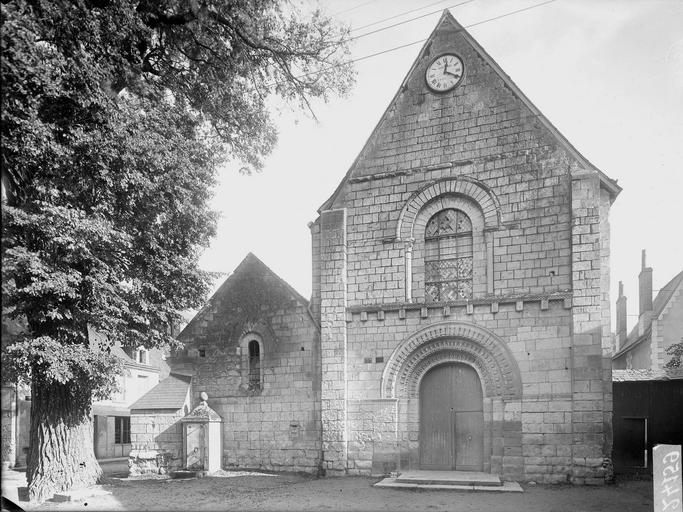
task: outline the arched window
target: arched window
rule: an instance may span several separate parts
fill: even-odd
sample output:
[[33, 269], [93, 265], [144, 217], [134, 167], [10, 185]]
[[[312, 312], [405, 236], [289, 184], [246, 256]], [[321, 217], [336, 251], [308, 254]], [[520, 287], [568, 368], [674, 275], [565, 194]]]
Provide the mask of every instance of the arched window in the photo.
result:
[[433, 215], [427, 224], [425, 232], [424, 260], [425, 264], [425, 295], [428, 302], [450, 301], [472, 297], [473, 287], [473, 247], [472, 224], [470, 219], [463, 211], [456, 209], [444, 209]]
[[248, 345], [249, 359], [249, 390], [260, 390], [261, 388], [260, 356], [260, 346], [258, 340], [251, 340]]

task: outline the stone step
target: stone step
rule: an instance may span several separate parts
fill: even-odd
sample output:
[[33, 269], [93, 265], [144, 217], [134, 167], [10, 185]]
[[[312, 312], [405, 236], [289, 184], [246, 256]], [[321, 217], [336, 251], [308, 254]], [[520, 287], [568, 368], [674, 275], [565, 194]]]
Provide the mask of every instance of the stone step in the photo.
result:
[[373, 485], [376, 487], [385, 488], [408, 489], [435, 490], [442, 491], [471, 492], [492, 492], [521, 493], [524, 491], [517, 482], [503, 482], [501, 486], [481, 485], [476, 485], [472, 484], [466, 485], [447, 484], [449, 485], [437, 484], [407, 483], [397, 482], [395, 478], [387, 478]]
[[449, 471], [427, 470], [414, 470], [401, 473], [396, 480], [397, 483], [432, 485], [472, 485], [498, 487], [503, 486], [498, 475], [480, 472], [468, 471]]

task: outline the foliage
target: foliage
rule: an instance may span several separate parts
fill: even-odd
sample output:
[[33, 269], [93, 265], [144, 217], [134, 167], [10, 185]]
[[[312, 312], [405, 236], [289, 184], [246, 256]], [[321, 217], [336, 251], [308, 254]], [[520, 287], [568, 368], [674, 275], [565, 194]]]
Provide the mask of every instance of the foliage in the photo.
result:
[[666, 363], [665, 368], [681, 368], [683, 359], [683, 339], [682, 337], [680, 343], [673, 344], [666, 348], [666, 354], [673, 357]]
[[[317, 11], [305, 16], [290, 4], [272, 0], [71, 0], [12, 0], [2, 3], [2, 170], [8, 199], [2, 210], [3, 318], [22, 323], [23, 332], [2, 347], [4, 379], [32, 379], [35, 385], [76, 383], [87, 392], [108, 393], [118, 366], [111, 352], [111, 345], [156, 347], [173, 346], [172, 329], [180, 320], [179, 311], [200, 306], [209, 288], [210, 276], [198, 268], [198, 257], [215, 233], [216, 214], [208, 207], [218, 168], [232, 157], [258, 170], [275, 143], [276, 132], [267, 110], [268, 98], [274, 95], [308, 109], [310, 98], [348, 92], [353, 72], [340, 65], [348, 55], [343, 29]], [[92, 331], [106, 333], [100, 346], [92, 343]]]

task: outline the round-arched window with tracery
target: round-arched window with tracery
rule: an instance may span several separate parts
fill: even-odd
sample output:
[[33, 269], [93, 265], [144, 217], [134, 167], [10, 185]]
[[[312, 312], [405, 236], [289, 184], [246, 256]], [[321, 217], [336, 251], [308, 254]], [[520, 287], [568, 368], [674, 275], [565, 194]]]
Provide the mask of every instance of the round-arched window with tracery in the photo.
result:
[[433, 215], [427, 224], [425, 234], [425, 279], [426, 299], [430, 302], [438, 302], [458, 300], [472, 297], [473, 253], [472, 223], [470, 219], [463, 211], [456, 209], [444, 209]]

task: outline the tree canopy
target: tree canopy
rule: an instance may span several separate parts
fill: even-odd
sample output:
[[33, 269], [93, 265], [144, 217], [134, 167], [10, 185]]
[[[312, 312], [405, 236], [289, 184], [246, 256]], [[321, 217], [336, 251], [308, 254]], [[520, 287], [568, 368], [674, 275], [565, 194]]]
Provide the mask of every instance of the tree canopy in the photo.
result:
[[[119, 364], [110, 354], [110, 344], [151, 347], [173, 345], [171, 333], [181, 310], [200, 306], [209, 288], [210, 276], [198, 268], [198, 258], [216, 231], [216, 216], [209, 204], [218, 169], [231, 158], [257, 170], [276, 142], [276, 130], [267, 107], [269, 97], [277, 96], [298, 107], [310, 108], [309, 100], [348, 92], [354, 73], [344, 64], [348, 56], [346, 30], [319, 11], [301, 12], [291, 3], [271, 0], [11, 0], [1, 3], [2, 27], [2, 179], [7, 198], [2, 210], [3, 319], [22, 323], [24, 333], [3, 344], [3, 379], [30, 378], [34, 387], [63, 386], [87, 407], [92, 393], [109, 393]], [[92, 329], [106, 334], [105, 346], [92, 346]]]
[[[31, 345], [47, 350], [64, 344], [86, 346], [88, 325], [130, 345], [156, 346], [172, 342], [169, 333], [181, 310], [199, 306], [207, 291], [208, 275], [197, 268], [197, 258], [214, 233], [216, 216], [208, 206], [218, 167], [233, 157], [258, 170], [275, 143], [276, 132], [265, 102], [273, 94], [307, 108], [310, 98], [348, 92], [353, 74], [341, 64], [348, 55], [344, 30], [317, 10], [305, 16], [289, 4], [274, 0], [210, 1], [158, 1], [94, 0], [67, 1], [15, 0], [2, 4], [2, 167], [9, 203], [3, 210], [3, 308], [11, 317], [28, 319], [27, 337], [12, 349], [15, 373], [29, 375], [36, 369], [30, 363]], [[61, 353], [45, 360], [47, 374], [64, 381], [72, 377], [64, 358], [73, 357], [79, 368], [86, 355]]]
[[665, 353], [672, 358], [665, 364], [665, 368], [680, 368], [683, 366], [682, 362], [683, 358], [683, 336], [679, 343], [675, 343], [671, 345], [666, 348]]

